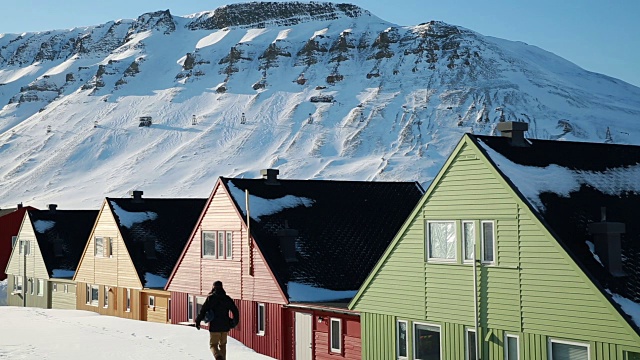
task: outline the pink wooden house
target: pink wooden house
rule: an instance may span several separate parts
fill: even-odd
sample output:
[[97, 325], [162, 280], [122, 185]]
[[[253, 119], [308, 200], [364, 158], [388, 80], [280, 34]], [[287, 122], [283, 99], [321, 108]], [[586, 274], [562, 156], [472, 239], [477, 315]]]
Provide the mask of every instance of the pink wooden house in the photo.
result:
[[361, 359], [360, 315], [347, 309], [347, 305], [422, 195], [424, 190], [417, 183], [302, 180], [277, 179], [278, 169], [263, 170], [263, 179], [219, 178], [191, 237], [170, 277], [165, 290], [171, 292], [172, 323], [191, 324], [216, 279], [221, 280], [229, 296], [235, 299], [240, 311], [240, 324], [230, 335], [260, 353], [279, 359]]

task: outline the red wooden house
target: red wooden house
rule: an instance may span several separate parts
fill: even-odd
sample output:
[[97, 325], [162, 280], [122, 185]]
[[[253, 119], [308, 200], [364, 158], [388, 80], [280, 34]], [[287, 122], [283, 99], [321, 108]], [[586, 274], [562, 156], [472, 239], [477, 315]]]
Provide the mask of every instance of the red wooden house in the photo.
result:
[[6, 269], [12, 250], [13, 242], [13, 238], [18, 235], [22, 221], [24, 217], [24, 213], [29, 209], [36, 210], [35, 208], [29, 206], [25, 207], [20, 203], [16, 208], [0, 209], [0, 281], [7, 279]]
[[187, 245], [170, 278], [165, 289], [171, 292], [172, 323], [192, 323], [215, 280], [222, 280], [229, 296], [235, 299], [240, 310], [240, 324], [230, 335], [260, 353], [279, 359], [361, 359], [360, 319], [358, 314], [347, 309], [347, 305], [422, 195], [424, 190], [417, 183], [302, 180], [283, 180], [277, 178], [278, 170], [263, 170], [263, 179], [219, 178]]

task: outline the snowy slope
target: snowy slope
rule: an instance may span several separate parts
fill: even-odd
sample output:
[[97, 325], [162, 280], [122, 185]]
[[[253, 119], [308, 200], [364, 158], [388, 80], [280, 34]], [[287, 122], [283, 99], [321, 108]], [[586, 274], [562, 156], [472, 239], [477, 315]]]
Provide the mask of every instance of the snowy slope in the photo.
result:
[[[156, 359], [160, 360], [189, 359], [212, 359], [208, 344], [209, 336], [208, 331], [184, 326], [152, 323], [99, 315], [91, 312], [71, 310], [47, 310], [31, 308], [4, 307], [0, 309], [0, 359], [29, 359], [70, 360], [91, 358], [96, 360], [103, 359]], [[227, 360], [266, 360], [271, 358], [254, 352], [230, 337], [227, 349]]]
[[[427, 186], [464, 132], [492, 134], [497, 121], [519, 119], [530, 123], [529, 137], [638, 144], [640, 137], [640, 88], [606, 76], [590, 72], [534, 46], [480, 35], [470, 30], [438, 22], [406, 27], [391, 24], [355, 6], [323, 3], [254, 3], [233, 5], [185, 17], [176, 17], [165, 11], [145, 14], [134, 20], [120, 20], [93, 27], [48, 32], [0, 35], [0, 154], [0, 207], [23, 201], [39, 206], [54, 202], [64, 207], [97, 208], [103, 196], [123, 196], [131, 189], [145, 190], [145, 196], [207, 196], [218, 175], [256, 177], [262, 168], [277, 167], [285, 178], [380, 180], [417, 180]], [[153, 116], [151, 128], [138, 128], [139, 116]], [[194, 114], [198, 125], [191, 125]]]

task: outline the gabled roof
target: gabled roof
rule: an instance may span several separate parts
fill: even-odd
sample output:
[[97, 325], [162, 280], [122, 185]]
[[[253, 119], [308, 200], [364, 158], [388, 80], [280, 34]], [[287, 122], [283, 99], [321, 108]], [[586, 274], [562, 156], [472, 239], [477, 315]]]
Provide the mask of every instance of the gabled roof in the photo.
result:
[[46, 267], [50, 277], [55, 278], [71, 278], [76, 270], [86, 244], [95, 222], [98, 214], [98, 210], [28, 210], [28, 214]]
[[2, 217], [11, 213], [12, 213], [18, 209], [16, 208], [10, 208], [6, 209], [0, 209], [0, 217]]
[[[245, 189], [250, 193], [249, 208], [251, 216], [251, 234], [282, 289], [290, 301], [310, 302], [328, 300], [351, 299], [363, 282], [421, 197], [424, 191], [417, 182], [380, 182], [297, 180], [278, 179], [278, 185], [271, 185], [262, 179], [221, 178], [240, 214], [246, 218]], [[278, 231], [287, 227], [299, 231], [295, 241], [295, 256], [297, 261], [287, 262], [280, 246]]]
[[140, 202], [130, 198], [107, 198], [106, 201], [113, 215], [139, 277], [144, 287], [151, 288], [164, 288], [169, 277], [202, 211], [207, 199], [180, 199], [158, 198], [142, 198]]
[[[640, 223], [637, 218], [640, 213], [640, 146], [528, 139], [529, 146], [522, 147], [512, 146], [508, 138], [500, 137], [469, 135], [499, 172], [563, 247], [583, 270], [603, 291], [606, 297], [613, 299], [611, 292], [640, 304]], [[607, 221], [625, 223], [627, 232], [622, 235], [623, 269], [628, 275], [622, 278], [612, 276], [596, 258], [587, 241], [593, 241], [588, 229], [588, 224], [601, 221], [601, 207], [606, 207]]]

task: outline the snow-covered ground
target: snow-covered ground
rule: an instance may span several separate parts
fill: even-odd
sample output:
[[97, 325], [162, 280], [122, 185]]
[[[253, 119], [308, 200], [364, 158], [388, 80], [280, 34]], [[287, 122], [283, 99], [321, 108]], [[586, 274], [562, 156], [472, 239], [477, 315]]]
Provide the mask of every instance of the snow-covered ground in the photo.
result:
[[[82, 360], [89, 358], [94, 360], [107, 359], [212, 359], [208, 346], [208, 331], [183, 326], [159, 324], [98, 315], [90, 312], [71, 310], [47, 310], [30, 308], [0, 307], [0, 359], [47, 359]], [[254, 352], [233, 339], [229, 339], [227, 359], [232, 360], [265, 360], [270, 358]]]
[[2, 280], [4, 281], [0, 281], [0, 306], [2, 306], [6, 305], [7, 297], [7, 280]]

